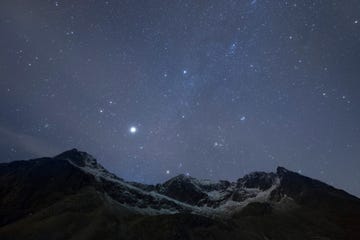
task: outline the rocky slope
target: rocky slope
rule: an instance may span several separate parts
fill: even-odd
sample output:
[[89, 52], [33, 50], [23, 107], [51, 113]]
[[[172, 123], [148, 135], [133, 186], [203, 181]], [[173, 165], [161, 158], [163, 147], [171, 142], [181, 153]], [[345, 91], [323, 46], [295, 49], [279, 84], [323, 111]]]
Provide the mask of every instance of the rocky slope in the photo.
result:
[[44, 158], [0, 164], [0, 239], [182, 239], [360, 239], [360, 231], [358, 227], [360, 220], [360, 200], [344, 191], [336, 189], [326, 184], [279, 167], [275, 173], [256, 172], [248, 174], [234, 182], [223, 181], [213, 182], [180, 175], [169, 180], [162, 184], [148, 185], [126, 181], [107, 171], [89, 154], [73, 149], [52, 158]]

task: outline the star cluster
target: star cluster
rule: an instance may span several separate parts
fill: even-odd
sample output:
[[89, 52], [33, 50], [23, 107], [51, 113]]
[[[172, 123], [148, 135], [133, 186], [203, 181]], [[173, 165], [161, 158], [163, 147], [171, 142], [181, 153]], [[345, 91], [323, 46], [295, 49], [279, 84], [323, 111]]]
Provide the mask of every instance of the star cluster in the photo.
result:
[[234, 180], [251, 171], [272, 171], [279, 165], [322, 180], [355, 194], [360, 195], [360, 22], [360, 3], [356, 0], [299, 1], [295, 0], [245, 0], [195, 1], [191, 0], [151, 1], [110, 0], [106, 1], [36, 0], [32, 1], [6, 0], [0, 2], [0, 146], [1, 162], [55, 154], [75, 147], [93, 154], [109, 170], [126, 179], [150, 183], [159, 182], [181, 173], [201, 178]]

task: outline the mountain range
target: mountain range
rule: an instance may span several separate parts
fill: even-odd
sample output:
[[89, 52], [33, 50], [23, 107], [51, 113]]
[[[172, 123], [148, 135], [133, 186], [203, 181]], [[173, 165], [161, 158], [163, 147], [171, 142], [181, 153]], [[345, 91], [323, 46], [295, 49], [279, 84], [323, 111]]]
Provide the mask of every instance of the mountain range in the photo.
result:
[[234, 182], [201, 180], [185, 175], [176, 176], [163, 183], [154, 185], [126, 181], [109, 172], [87, 153], [72, 149], [54, 157], [48, 157], [0, 164], [0, 240], [25, 239], [157, 239], [211, 239], [268, 240], [296, 240], [313, 239], [323, 240], [360, 239], [360, 199], [346, 192], [279, 166], [275, 172], [252, 172]]

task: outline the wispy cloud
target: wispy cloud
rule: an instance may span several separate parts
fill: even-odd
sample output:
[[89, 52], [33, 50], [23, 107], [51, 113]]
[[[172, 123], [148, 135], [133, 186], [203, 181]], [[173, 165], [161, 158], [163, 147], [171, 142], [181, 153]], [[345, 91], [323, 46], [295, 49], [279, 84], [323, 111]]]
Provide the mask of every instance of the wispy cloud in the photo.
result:
[[34, 136], [14, 131], [14, 130], [0, 126], [0, 144], [11, 144], [15, 145], [15, 147], [36, 156], [52, 156], [61, 152], [61, 149], [59, 149], [51, 144]]

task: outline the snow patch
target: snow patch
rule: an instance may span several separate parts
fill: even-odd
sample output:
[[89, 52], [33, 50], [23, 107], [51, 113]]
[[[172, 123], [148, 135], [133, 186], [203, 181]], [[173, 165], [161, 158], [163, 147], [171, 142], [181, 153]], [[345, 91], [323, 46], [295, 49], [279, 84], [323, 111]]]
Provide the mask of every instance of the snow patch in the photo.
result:
[[[280, 180], [277, 176], [274, 183], [271, 187], [264, 191], [258, 188], [242, 188], [238, 189], [234, 183], [230, 184], [227, 188], [220, 190], [213, 190], [209, 191], [204, 189], [211, 189], [210, 186], [219, 184], [221, 182], [213, 182], [209, 180], [198, 180], [194, 178], [188, 177], [193, 185], [201, 191], [207, 194], [208, 200], [215, 203], [220, 203], [215, 207], [207, 206], [198, 206], [190, 205], [172, 198], [163, 195], [154, 191], [148, 191], [144, 190], [124, 181], [108, 171], [103, 167], [97, 163], [95, 159], [89, 155], [85, 155], [84, 158], [84, 166], [79, 166], [69, 159], [65, 159], [70, 163], [84, 172], [93, 175], [98, 182], [111, 182], [119, 186], [122, 195], [131, 200], [130, 203], [119, 203], [119, 204], [135, 213], [150, 215], [173, 214], [181, 212], [189, 212], [194, 214], [203, 215], [211, 217], [216, 216], [230, 216], [244, 208], [247, 204], [254, 202], [265, 202], [270, 201], [270, 193], [280, 185]], [[241, 201], [236, 201], [232, 200], [231, 196], [236, 191], [240, 191], [245, 196], [245, 200]], [[279, 202], [283, 202], [288, 206], [293, 206], [291, 200], [286, 199]], [[176, 178], [172, 181], [182, 181], [182, 178]], [[147, 198], [149, 202], [144, 202]], [[143, 208], [138, 206], [147, 206]]]

